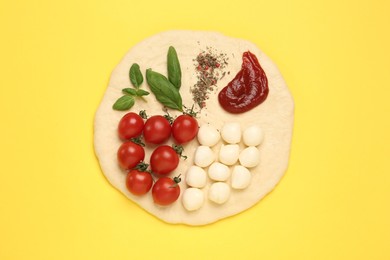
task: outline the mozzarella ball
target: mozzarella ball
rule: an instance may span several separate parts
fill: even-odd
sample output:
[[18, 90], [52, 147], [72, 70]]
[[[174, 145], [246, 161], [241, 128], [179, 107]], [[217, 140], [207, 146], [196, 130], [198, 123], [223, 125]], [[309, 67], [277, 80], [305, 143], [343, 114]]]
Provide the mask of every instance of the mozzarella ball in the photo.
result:
[[235, 144], [232, 144], [228, 145], [222, 145], [220, 149], [219, 156], [219, 161], [224, 164], [227, 165], [232, 165], [236, 163], [239, 157], [239, 145]]
[[201, 145], [203, 145], [211, 147], [218, 143], [220, 139], [220, 134], [216, 128], [210, 125], [206, 124], [203, 124], [199, 129], [197, 136], [198, 140]]
[[251, 174], [249, 170], [243, 166], [239, 165], [235, 166], [232, 172], [231, 184], [232, 188], [237, 189], [244, 189], [248, 187], [250, 183], [251, 179]]
[[197, 188], [202, 188], [206, 185], [207, 179], [207, 175], [205, 171], [205, 170], [200, 167], [196, 166], [191, 166], [188, 170], [185, 178], [187, 185]]
[[230, 174], [230, 170], [229, 167], [224, 164], [218, 162], [214, 162], [209, 168], [208, 170], [208, 174], [211, 179], [217, 181], [225, 181], [229, 178]]
[[243, 141], [245, 145], [250, 146], [257, 146], [261, 144], [263, 140], [264, 136], [264, 135], [263, 131], [261, 127], [257, 125], [253, 125], [245, 129], [243, 133]]
[[189, 211], [193, 211], [197, 210], [202, 207], [202, 206], [204, 203], [204, 195], [203, 191], [197, 188], [189, 188], [185, 190], [182, 195], [182, 203], [185, 209]]
[[215, 160], [215, 156], [213, 152], [210, 147], [206, 146], [199, 146], [196, 150], [195, 152], [194, 161], [195, 164], [200, 167], [206, 167], [210, 165]]
[[208, 199], [218, 204], [222, 204], [226, 202], [229, 199], [230, 195], [230, 189], [229, 185], [224, 182], [214, 182], [210, 187], [208, 193]]
[[246, 148], [242, 151], [241, 152], [239, 156], [239, 160], [241, 165], [246, 167], [249, 168], [254, 167], [258, 165], [260, 161], [260, 153], [259, 151], [256, 147], [252, 146], [251, 146]]
[[222, 128], [221, 131], [221, 135], [224, 141], [225, 141], [230, 144], [236, 144], [240, 142], [241, 138], [241, 127], [239, 123], [233, 122], [229, 122], [231, 123], [225, 123]]

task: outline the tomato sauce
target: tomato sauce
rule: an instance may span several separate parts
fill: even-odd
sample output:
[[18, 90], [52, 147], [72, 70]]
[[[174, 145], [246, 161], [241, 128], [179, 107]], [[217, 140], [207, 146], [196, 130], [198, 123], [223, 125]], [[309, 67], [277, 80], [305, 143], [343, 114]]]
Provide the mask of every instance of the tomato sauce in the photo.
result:
[[255, 55], [248, 51], [243, 53], [243, 61], [241, 69], [232, 81], [228, 83], [228, 85], [220, 91], [218, 97], [220, 105], [227, 111], [231, 113], [242, 113], [250, 110], [259, 105], [266, 100], [269, 91], [267, 78]]

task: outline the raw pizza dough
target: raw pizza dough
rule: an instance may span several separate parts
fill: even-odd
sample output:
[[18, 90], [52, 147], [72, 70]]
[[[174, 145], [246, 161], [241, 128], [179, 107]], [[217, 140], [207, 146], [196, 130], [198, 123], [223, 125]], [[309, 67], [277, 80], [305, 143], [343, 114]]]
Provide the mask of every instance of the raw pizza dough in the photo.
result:
[[[96, 154], [103, 172], [110, 183], [133, 201], [152, 214], [168, 223], [182, 223], [190, 225], [205, 225], [241, 212], [253, 206], [275, 187], [282, 177], [287, 169], [292, 135], [294, 106], [292, 97], [279, 71], [272, 61], [253, 44], [245, 40], [227, 37], [219, 33], [195, 31], [169, 31], [152, 36], [133, 47], [124, 57], [112, 73], [107, 90], [95, 115], [94, 128], [94, 145]], [[259, 146], [261, 163], [255, 168], [251, 169], [252, 179], [249, 187], [244, 190], [231, 190], [231, 195], [228, 201], [222, 205], [217, 205], [207, 199], [207, 191], [212, 182], [209, 178], [208, 183], [203, 190], [205, 194], [205, 203], [198, 211], [188, 212], [182, 205], [181, 197], [172, 205], [164, 207], [154, 205], [151, 192], [138, 198], [127, 191], [125, 184], [126, 173], [118, 165], [116, 155], [118, 149], [122, 142], [117, 135], [117, 126], [122, 116], [130, 111], [121, 112], [111, 109], [114, 102], [122, 95], [121, 90], [131, 86], [128, 74], [130, 66], [134, 63], [138, 63], [145, 79], [145, 70], [150, 68], [167, 76], [167, 54], [169, 46], [174, 46], [178, 54], [182, 72], [182, 85], [180, 91], [184, 104], [188, 107], [192, 106], [193, 102], [190, 89], [197, 81], [193, 59], [203, 50], [210, 46], [219, 53], [226, 53], [229, 60], [226, 70], [231, 72], [217, 83], [217, 90], [211, 94], [206, 106], [198, 116], [199, 125], [210, 123], [220, 130], [225, 122], [239, 122], [243, 130], [249, 125], [257, 124], [261, 126], [264, 132], [264, 142]], [[218, 103], [218, 92], [230, 82], [241, 68], [243, 52], [249, 51], [256, 55], [267, 76], [269, 84], [269, 95], [265, 102], [250, 111], [240, 114], [231, 114], [223, 110]], [[189, 166], [193, 165], [193, 158], [195, 150], [199, 144], [196, 139], [184, 146], [184, 154], [188, 156], [187, 160], [180, 159], [179, 167], [168, 176], [172, 177], [181, 174], [183, 180], [180, 184], [181, 194], [188, 187], [185, 183], [185, 173]], [[131, 111], [137, 112], [145, 109], [149, 115], [164, 114], [162, 107], [152, 93], [146, 97], [147, 101], [137, 100]], [[149, 160], [153, 147], [147, 147], [145, 161]], [[212, 148], [217, 154], [222, 141]], [[142, 88], [149, 91], [149, 87], [144, 79]], [[180, 115], [179, 111], [169, 110], [171, 115]], [[172, 138], [166, 143], [173, 144]], [[244, 148], [242, 141], [240, 147]]]

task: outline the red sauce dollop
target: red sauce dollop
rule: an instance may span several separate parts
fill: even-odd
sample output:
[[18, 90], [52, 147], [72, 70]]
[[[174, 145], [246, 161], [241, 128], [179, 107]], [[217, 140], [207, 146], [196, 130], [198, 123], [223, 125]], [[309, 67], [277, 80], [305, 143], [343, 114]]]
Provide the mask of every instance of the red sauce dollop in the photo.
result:
[[232, 81], [224, 88], [220, 92], [218, 96], [220, 105], [227, 111], [231, 113], [242, 113], [252, 109], [253, 108], [264, 102], [267, 97], [269, 91], [268, 86], [268, 81], [265, 72], [261, 67], [255, 55], [248, 51], [243, 53], [243, 61], [241, 69]]

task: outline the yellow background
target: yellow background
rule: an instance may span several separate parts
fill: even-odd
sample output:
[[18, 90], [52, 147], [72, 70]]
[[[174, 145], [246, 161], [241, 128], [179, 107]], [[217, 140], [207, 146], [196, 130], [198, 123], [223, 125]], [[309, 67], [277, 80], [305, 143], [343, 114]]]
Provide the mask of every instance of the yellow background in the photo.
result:
[[[319, 1], [296, 0], [254, 1], [140, 1], [122, 0], [100, 1], [10, 1], [0, 0], [0, 7], [0, 243], [0, 259], [268, 259], [390, 259], [390, 71], [389, 2], [384, 0], [364, 1], [323, 0]], [[169, 29], [186, 29], [219, 31], [229, 36], [244, 38], [254, 42], [277, 63], [289, 86], [296, 104], [294, 134], [289, 169], [277, 188], [256, 206], [241, 214], [204, 227], [193, 227], [166, 224], [142, 210], [110, 186], [102, 174], [93, 150], [93, 118], [106, 87], [111, 72], [128, 49], [146, 37]]]

